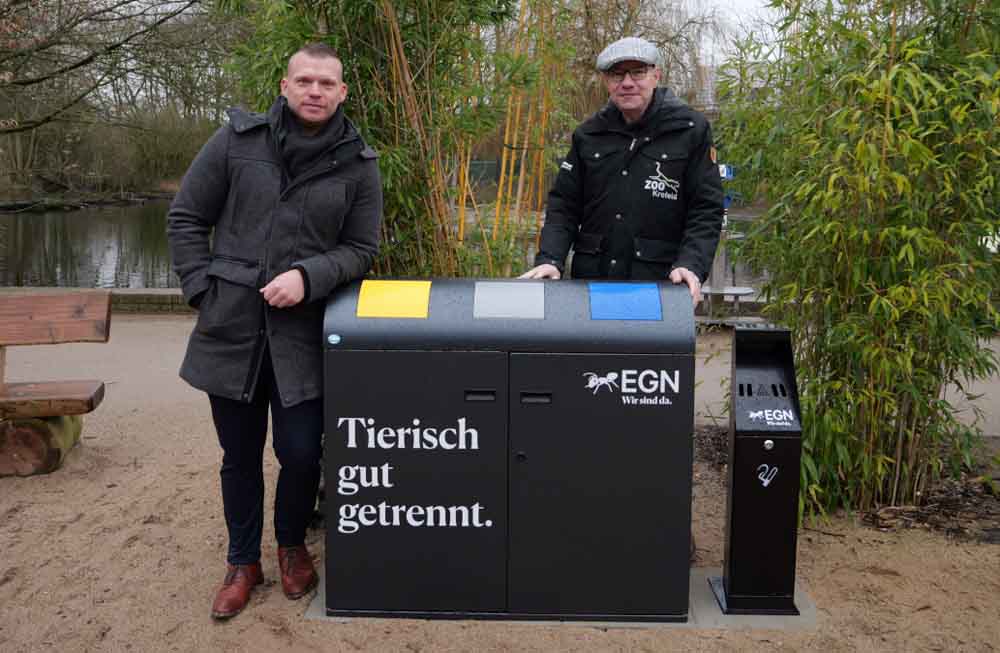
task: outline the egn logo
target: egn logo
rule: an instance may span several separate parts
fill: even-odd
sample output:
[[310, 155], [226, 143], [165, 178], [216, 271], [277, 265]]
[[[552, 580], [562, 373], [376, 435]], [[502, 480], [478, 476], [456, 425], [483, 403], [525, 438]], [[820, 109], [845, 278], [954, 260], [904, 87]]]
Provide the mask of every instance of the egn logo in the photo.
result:
[[761, 421], [765, 422], [767, 426], [792, 426], [795, 421], [795, 416], [793, 411], [788, 409], [761, 409], [763, 410], [748, 411], [748, 419], [755, 422]]
[[589, 389], [593, 389], [593, 394], [596, 395], [600, 388], [604, 387], [608, 388], [609, 392], [613, 392], [613, 389], [618, 387], [616, 380], [619, 375], [615, 372], [609, 372], [604, 377], [592, 372], [587, 372], [582, 375], [588, 378], [585, 388]]
[[592, 390], [592, 394], [596, 395], [601, 388], [606, 388], [612, 393], [617, 389], [623, 394], [665, 394], [669, 391], [675, 394], [680, 392], [679, 370], [650, 370], [623, 369], [619, 372], [612, 371], [601, 374], [593, 372], [586, 372], [582, 374], [587, 380], [584, 388]]

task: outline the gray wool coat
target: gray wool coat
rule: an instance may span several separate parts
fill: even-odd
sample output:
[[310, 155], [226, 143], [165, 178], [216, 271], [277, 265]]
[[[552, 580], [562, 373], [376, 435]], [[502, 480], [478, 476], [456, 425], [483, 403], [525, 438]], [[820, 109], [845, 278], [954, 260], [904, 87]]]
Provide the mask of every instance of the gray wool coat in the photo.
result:
[[[193, 161], [170, 208], [167, 231], [172, 265], [180, 279], [185, 300], [199, 311], [179, 375], [197, 389], [227, 398], [248, 401], [254, 394], [260, 362], [266, 346], [270, 350], [277, 386], [284, 407], [322, 396], [322, 326], [326, 297], [335, 287], [363, 276], [370, 268], [377, 253], [382, 207], [381, 181], [375, 152], [365, 145], [354, 127], [346, 119], [344, 134], [308, 171], [290, 179], [274, 142], [281, 142], [284, 98], [279, 98], [267, 114], [253, 114], [235, 108], [228, 111], [230, 122], [215, 133]], [[292, 308], [271, 308], [258, 291], [276, 276], [293, 268], [301, 270], [306, 281], [307, 297]]]

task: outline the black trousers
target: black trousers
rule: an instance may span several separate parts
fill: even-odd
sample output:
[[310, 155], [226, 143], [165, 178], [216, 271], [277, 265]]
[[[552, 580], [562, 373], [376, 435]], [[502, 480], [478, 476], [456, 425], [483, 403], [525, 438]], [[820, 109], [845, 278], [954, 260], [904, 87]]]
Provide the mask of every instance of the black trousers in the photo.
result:
[[280, 465], [274, 509], [274, 531], [279, 546], [296, 546], [304, 543], [306, 529], [314, 508], [320, 477], [320, 461], [322, 452], [323, 416], [322, 399], [309, 400], [288, 408], [282, 406], [276, 385], [269, 351], [265, 351], [254, 396], [249, 403], [209, 395], [216, 430], [224, 453], [220, 472], [224, 510], [229, 538], [227, 559], [230, 564], [250, 564], [258, 561], [261, 556], [264, 493], [263, 456], [266, 440], [269, 406], [271, 411], [273, 448]]

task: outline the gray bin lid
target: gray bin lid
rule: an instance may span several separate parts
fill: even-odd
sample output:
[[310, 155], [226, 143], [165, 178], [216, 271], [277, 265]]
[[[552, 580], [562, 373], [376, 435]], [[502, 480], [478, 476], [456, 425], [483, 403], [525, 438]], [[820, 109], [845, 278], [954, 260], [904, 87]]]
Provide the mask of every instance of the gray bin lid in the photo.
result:
[[368, 280], [354, 282], [337, 289], [328, 299], [324, 322], [324, 341], [326, 349], [381, 350], [462, 350], [475, 351], [694, 354], [695, 330], [692, 302], [687, 288], [667, 282], [438, 279], [428, 280]]

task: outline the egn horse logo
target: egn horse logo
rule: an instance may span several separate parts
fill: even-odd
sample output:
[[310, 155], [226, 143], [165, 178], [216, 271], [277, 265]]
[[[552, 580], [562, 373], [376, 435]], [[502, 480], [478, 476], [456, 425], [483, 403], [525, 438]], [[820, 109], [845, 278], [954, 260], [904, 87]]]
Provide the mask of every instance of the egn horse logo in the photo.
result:
[[614, 372], [608, 372], [604, 377], [592, 372], [587, 372], [582, 375], [588, 378], [585, 388], [593, 390], [594, 396], [602, 387], [606, 387], [610, 392], [614, 392], [614, 389], [619, 387], [617, 381], [618, 373]]

